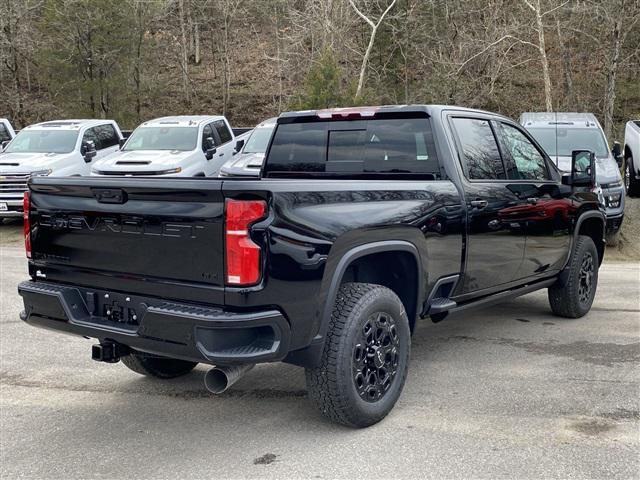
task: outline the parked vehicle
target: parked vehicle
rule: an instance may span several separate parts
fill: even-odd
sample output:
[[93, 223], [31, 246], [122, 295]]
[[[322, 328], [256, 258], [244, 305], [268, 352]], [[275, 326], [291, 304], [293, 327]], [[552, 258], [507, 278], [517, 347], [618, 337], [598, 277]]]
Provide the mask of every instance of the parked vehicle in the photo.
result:
[[0, 152], [5, 148], [8, 143], [15, 137], [15, 132], [10, 122], [6, 119], [0, 119], [0, 144], [3, 148], [0, 148]]
[[562, 174], [526, 130], [508, 118], [483, 111], [443, 106], [387, 106], [285, 113], [279, 117], [260, 179], [33, 178], [25, 201], [28, 208], [25, 239], [31, 279], [19, 285], [25, 308], [21, 319], [32, 325], [98, 339], [92, 350], [94, 360], [123, 363], [137, 373], [163, 378], [185, 375], [199, 363], [215, 365], [205, 376], [206, 387], [219, 394], [256, 363], [282, 361], [305, 367], [310, 397], [326, 417], [349, 426], [364, 427], [382, 420], [396, 403], [407, 377], [411, 338], [419, 317], [442, 321], [447, 315], [547, 288], [551, 310], [561, 317], [578, 318], [589, 312], [595, 294], [604, 250], [605, 214], [594, 191], [596, 158], [591, 152], [573, 151], [571, 173]]
[[596, 155], [596, 181], [601, 193], [601, 200], [605, 206], [607, 221], [607, 241], [611, 244], [617, 243], [617, 235], [624, 217], [624, 188], [620, 168], [622, 164], [622, 151], [619, 143], [615, 141], [613, 149], [609, 150], [608, 143], [603, 130], [595, 116], [591, 113], [528, 112], [521, 115], [520, 122], [534, 137], [543, 147], [561, 171], [570, 171], [571, 151], [579, 149], [592, 150]]
[[625, 188], [629, 196], [640, 196], [640, 120], [628, 121], [625, 128], [624, 151], [624, 174]]
[[93, 167], [92, 175], [125, 176], [217, 176], [221, 166], [227, 161], [231, 159], [236, 148], [241, 148], [248, 129], [233, 130], [224, 116], [175, 116], [155, 119], [141, 124], [122, 145], [121, 149]]
[[58, 177], [65, 176], [89, 175], [92, 163], [117, 150], [122, 135], [116, 122], [109, 120], [62, 120], [40, 123], [23, 128], [0, 154], [0, 218], [22, 216], [23, 195], [27, 187], [27, 181], [30, 177], [54, 175]]
[[241, 176], [258, 177], [264, 161], [265, 153], [269, 143], [276, 124], [277, 117], [273, 117], [268, 119], [256, 126], [249, 136], [244, 145], [230, 161], [223, 165], [220, 171], [220, 176]]

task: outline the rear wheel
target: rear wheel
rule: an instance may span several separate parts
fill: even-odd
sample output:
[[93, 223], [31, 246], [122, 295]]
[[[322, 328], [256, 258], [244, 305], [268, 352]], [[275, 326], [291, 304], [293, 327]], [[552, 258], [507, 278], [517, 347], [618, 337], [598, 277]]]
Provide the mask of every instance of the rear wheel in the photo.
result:
[[380, 421], [390, 412], [401, 394], [407, 374], [410, 349], [410, 330], [406, 312], [400, 299], [389, 289], [379, 285], [360, 283], [348, 283], [341, 286], [333, 311], [319, 368], [306, 369], [306, 380], [311, 399], [325, 416], [334, 421], [352, 427], [367, 427]]
[[153, 355], [141, 352], [132, 351], [129, 355], [121, 357], [122, 363], [130, 369], [135, 372], [143, 375], [166, 379], [173, 378], [184, 375], [190, 372], [198, 363], [192, 362]]
[[587, 236], [579, 235], [568, 266], [569, 270], [568, 277], [564, 283], [557, 282], [548, 289], [548, 296], [551, 309], [555, 315], [568, 318], [579, 318], [588, 313], [592, 305], [597, 287], [599, 262], [597, 249], [592, 239]]

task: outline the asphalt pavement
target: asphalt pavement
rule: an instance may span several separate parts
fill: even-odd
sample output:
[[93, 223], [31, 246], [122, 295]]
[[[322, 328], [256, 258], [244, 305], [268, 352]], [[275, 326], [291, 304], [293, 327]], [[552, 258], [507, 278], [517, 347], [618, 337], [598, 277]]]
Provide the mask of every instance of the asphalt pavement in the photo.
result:
[[120, 364], [108, 365], [90, 360], [92, 341], [33, 328], [18, 319], [22, 304], [15, 285], [26, 276], [26, 262], [21, 247], [0, 245], [0, 478], [469, 478], [640, 478], [640, 263], [606, 263], [601, 269], [599, 290], [591, 313], [579, 320], [566, 320], [551, 315], [544, 290], [486, 309], [455, 315], [436, 325], [423, 320], [413, 338], [409, 377], [400, 400], [388, 418], [370, 429], [352, 430], [324, 421], [307, 399], [302, 369], [284, 364], [259, 365], [222, 396], [212, 396], [203, 387], [204, 365], [183, 378], [162, 381], [139, 376]]

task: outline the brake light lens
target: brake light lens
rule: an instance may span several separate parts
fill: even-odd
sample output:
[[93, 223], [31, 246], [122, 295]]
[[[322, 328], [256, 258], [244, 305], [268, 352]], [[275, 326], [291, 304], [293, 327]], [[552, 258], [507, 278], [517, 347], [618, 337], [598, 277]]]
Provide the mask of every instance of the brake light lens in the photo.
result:
[[320, 118], [325, 119], [347, 119], [370, 118], [374, 117], [378, 109], [377, 107], [348, 107], [344, 108], [336, 108], [320, 110], [316, 111], [316, 115]]
[[261, 248], [251, 240], [249, 228], [251, 224], [265, 217], [267, 209], [266, 202], [261, 200], [240, 200], [226, 199], [226, 223], [225, 227], [226, 251], [226, 276], [227, 284], [237, 286], [248, 286], [257, 284], [261, 277]]
[[32, 254], [31, 245], [31, 229], [29, 212], [30, 210], [30, 195], [28, 191], [24, 193], [23, 202], [23, 230], [25, 245], [25, 249], [27, 258], [31, 258]]

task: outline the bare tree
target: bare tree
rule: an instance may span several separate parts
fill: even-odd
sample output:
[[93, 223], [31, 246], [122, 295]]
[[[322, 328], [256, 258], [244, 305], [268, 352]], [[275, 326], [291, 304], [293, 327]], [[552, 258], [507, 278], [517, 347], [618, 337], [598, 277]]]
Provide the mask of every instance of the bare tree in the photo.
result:
[[355, 97], [356, 98], [360, 97], [364, 83], [364, 79], [370, 55], [374, 45], [376, 35], [379, 27], [382, 23], [385, 17], [393, 7], [397, 0], [393, 0], [387, 7], [380, 16], [377, 21], [375, 21], [366, 16], [356, 5], [353, 0], [348, 0], [354, 10], [371, 28], [371, 32], [369, 42], [362, 59], [362, 64], [360, 70], [358, 85], [356, 90]]

